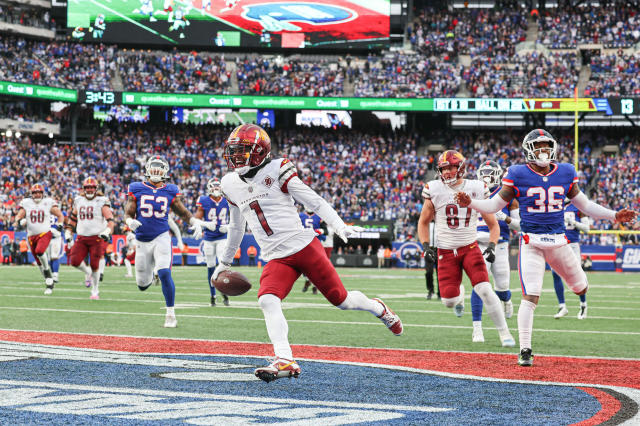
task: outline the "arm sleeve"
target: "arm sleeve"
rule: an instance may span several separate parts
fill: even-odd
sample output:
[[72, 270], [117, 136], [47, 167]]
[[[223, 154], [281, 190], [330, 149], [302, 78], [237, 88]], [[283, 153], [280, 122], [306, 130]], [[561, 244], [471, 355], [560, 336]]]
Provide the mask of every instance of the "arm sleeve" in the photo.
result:
[[509, 228], [514, 230], [516, 231], [520, 231], [521, 227], [520, 226], [520, 222], [519, 209], [515, 209], [510, 211], [510, 215], [511, 221], [509, 224]]
[[232, 264], [234, 256], [242, 241], [245, 231], [246, 221], [239, 208], [234, 205], [229, 205], [229, 222], [226, 243], [223, 249], [220, 261], [225, 263]]
[[288, 181], [288, 191], [293, 197], [297, 201], [302, 204], [308, 209], [315, 212], [325, 222], [334, 229], [340, 229], [346, 225], [336, 212], [327, 202], [308, 186], [301, 181], [296, 175]]
[[481, 213], [485, 213], [489, 214], [491, 213], [495, 213], [501, 210], [506, 206], [507, 206], [508, 202], [503, 199], [498, 193], [495, 196], [489, 199], [481, 200], [472, 200], [469, 207], [474, 209]]
[[[588, 216], [597, 219], [607, 219], [611, 221], [616, 221], [616, 212], [614, 211], [599, 205], [588, 199], [584, 193], [580, 192], [571, 199], [571, 203], [582, 212]], [[579, 227], [576, 228], [580, 229]]]
[[169, 216], [168, 220], [168, 224], [170, 229], [173, 233], [176, 238], [179, 245], [182, 243], [182, 239], [181, 232], [179, 228], [173, 219]]
[[590, 222], [588, 217], [582, 217], [580, 221], [576, 221], [574, 224], [575, 228], [584, 233], [588, 233], [590, 229]]

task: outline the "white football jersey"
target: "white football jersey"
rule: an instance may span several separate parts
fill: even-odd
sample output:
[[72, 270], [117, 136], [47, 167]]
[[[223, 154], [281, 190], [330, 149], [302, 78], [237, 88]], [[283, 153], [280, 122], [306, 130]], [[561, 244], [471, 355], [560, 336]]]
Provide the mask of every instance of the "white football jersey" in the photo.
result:
[[427, 183], [422, 192], [422, 198], [431, 200], [435, 209], [435, 229], [437, 236], [437, 248], [453, 250], [471, 244], [477, 240], [477, 211], [468, 207], [460, 207], [454, 200], [454, 195], [459, 191], [465, 192], [473, 199], [486, 199], [490, 193], [485, 184], [478, 180], [470, 180], [464, 179], [463, 183], [459, 188], [453, 189], [439, 180], [434, 180]]
[[288, 193], [287, 184], [292, 177], [297, 176], [296, 168], [289, 160], [280, 158], [273, 160], [259, 170], [254, 177], [243, 180], [237, 173], [233, 172], [224, 176], [221, 181], [222, 190], [226, 199], [230, 204], [239, 208], [262, 251], [260, 256], [268, 261], [272, 259], [286, 257], [299, 251], [311, 243], [316, 234], [314, 230], [303, 226], [292, 196]]
[[27, 224], [27, 232], [28, 236], [36, 235], [50, 231], [51, 225], [51, 209], [58, 206], [58, 202], [49, 197], [44, 197], [41, 201], [37, 203], [31, 198], [25, 198], [20, 203], [21, 208], [25, 209]]
[[107, 222], [103, 216], [101, 207], [106, 206], [110, 207], [110, 203], [107, 197], [103, 196], [96, 196], [90, 200], [83, 196], [77, 196], [74, 201], [73, 209], [77, 212], [77, 220], [76, 231], [78, 235], [85, 236], [94, 236], [99, 234], [107, 227]]

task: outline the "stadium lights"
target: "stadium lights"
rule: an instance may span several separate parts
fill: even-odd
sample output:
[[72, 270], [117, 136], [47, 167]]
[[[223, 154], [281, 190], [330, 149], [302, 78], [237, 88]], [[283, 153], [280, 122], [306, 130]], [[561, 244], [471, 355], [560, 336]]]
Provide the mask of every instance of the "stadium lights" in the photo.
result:
[[13, 133], [11, 130], [12, 129], [8, 129], [6, 132], [6, 136], [8, 137], [12, 137]]
[[15, 137], [18, 138], [22, 137], [21, 136], [21, 132], [19, 131], [18, 131], [15, 133]]
[[49, 139], [53, 139], [53, 135], [54, 136], [52, 132], [49, 132], [48, 135]]

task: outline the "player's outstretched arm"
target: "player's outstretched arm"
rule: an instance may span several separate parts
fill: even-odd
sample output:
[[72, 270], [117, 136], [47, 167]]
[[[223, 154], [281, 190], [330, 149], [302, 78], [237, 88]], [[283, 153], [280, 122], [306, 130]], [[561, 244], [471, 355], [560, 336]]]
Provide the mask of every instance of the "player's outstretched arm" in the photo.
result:
[[454, 196], [454, 200], [462, 207], [470, 207], [481, 213], [495, 213], [502, 209], [515, 197], [515, 193], [511, 187], [503, 186], [498, 194], [489, 199], [479, 200], [472, 200], [470, 196], [463, 192], [457, 192]]
[[617, 211], [612, 210], [602, 206], [588, 199], [585, 194], [578, 189], [574, 187], [568, 195], [573, 205], [586, 215], [596, 219], [606, 219], [615, 222], [623, 223], [633, 221], [638, 216], [638, 212], [628, 209], [624, 209]]

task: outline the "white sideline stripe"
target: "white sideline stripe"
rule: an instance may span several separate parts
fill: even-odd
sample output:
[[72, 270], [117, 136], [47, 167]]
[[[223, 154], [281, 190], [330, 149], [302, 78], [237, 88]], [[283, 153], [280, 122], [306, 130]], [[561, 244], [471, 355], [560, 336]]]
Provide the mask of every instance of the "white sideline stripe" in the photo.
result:
[[[113, 311], [79, 310], [44, 308], [10, 307], [0, 305], [0, 309], [9, 310], [34, 311], [59, 312], [76, 313], [89, 313], [93, 315], [120, 315], [149, 316], [164, 316], [164, 313], [119, 312]], [[640, 332], [602, 331], [591, 330], [545, 329], [533, 329], [537, 332], [564, 333], [574, 333], [618, 335], [640, 335]], [[333, 321], [289, 319], [287, 321], [291, 323], [333, 324], [336, 325], [371, 325], [380, 326], [378, 322]], [[264, 321], [263, 317], [252, 318], [246, 317], [180, 314], [178, 318], [199, 318], [225, 320], [240, 321]], [[468, 330], [473, 328], [469, 326], [460, 326], [429, 324], [411, 324], [403, 323], [404, 327], [431, 328], [462, 329]], [[485, 327], [485, 329], [491, 329], [494, 327]]]

